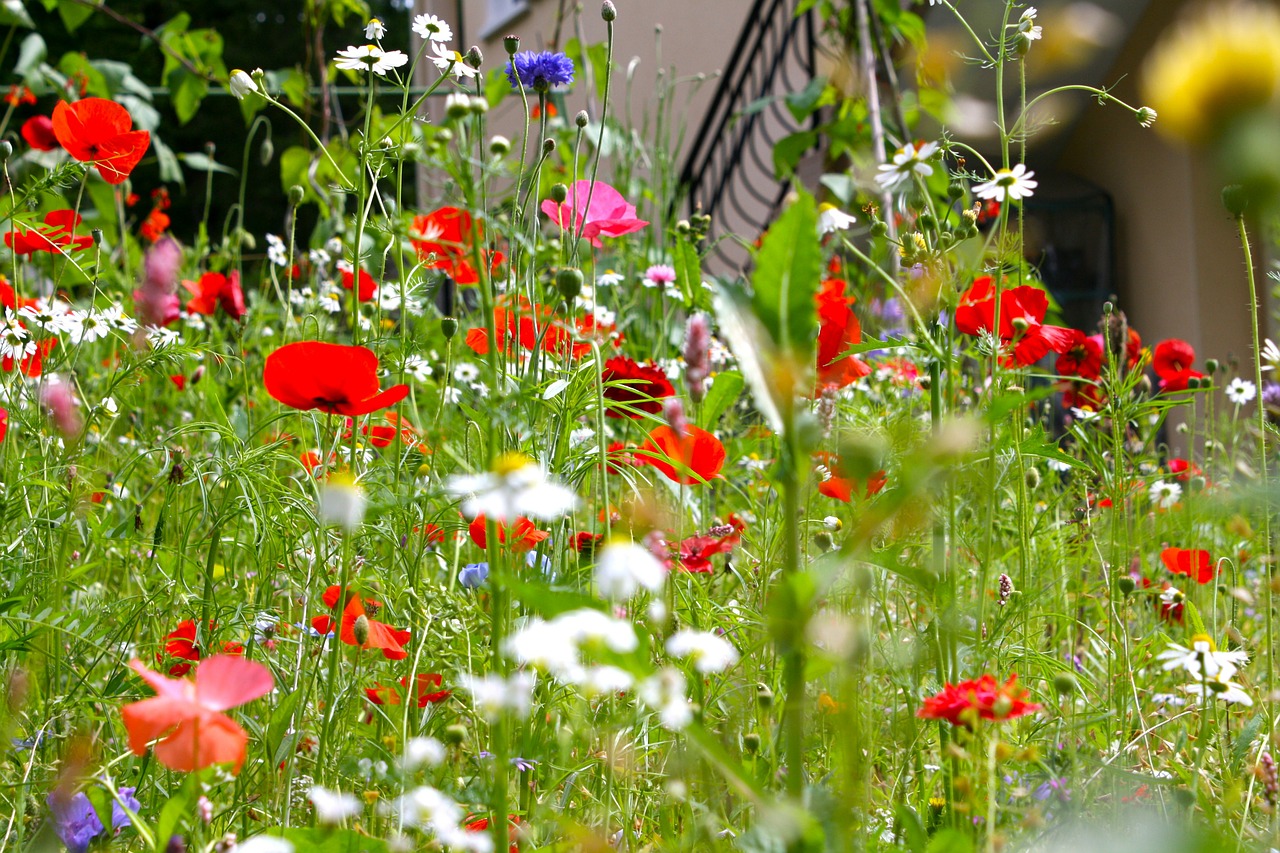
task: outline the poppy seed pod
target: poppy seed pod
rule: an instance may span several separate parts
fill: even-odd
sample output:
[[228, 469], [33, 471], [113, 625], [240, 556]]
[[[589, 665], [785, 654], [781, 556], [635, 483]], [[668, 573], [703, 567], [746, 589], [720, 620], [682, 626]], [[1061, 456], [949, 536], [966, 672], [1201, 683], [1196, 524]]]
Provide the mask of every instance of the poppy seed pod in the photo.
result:
[[563, 183], [554, 183], [550, 189], [549, 196], [552, 201], [558, 204], [565, 202], [568, 196], [568, 187]]
[[582, 272], [574, 268], [565, 268], [558, 271], [556, 275], [556, 288], [566, 300], [572, 300], [581, 293], [584, 279]]
[[355, 620], [352, 629], [356, 645], [363, 646], [368, 642], [370, 629], [368, 616], [362, 613]]
[[1132, 593], [1136, 589], [1136, 584], [1133, 578], [1127, 575], [1123, 575], [1116, 581], [1116, 587], [1121, 594], [1126, 596]]
[[1078, 682], [1074, 674], [1067, 672], [1061, 672], [1055, 676], [1053, 682], [1054, 688], [1059, 694], [1066, 695], [1076, 692], [1078, 688]]
[[103, 244], [104, 235], [102, 229], [91, 229], [91, 234], [94, 244], [99, 247]]
[[458, 328], [458, 319], [451, 317], [445, 317], [441, 319], [441, 330], [446, 340], [450, 340], [456, 335]]
[[504, 49], [509, 56], [513, 55], [519, 50], [520, 42], [520, 36], [512, 34], [504, 37], [503, 41]]

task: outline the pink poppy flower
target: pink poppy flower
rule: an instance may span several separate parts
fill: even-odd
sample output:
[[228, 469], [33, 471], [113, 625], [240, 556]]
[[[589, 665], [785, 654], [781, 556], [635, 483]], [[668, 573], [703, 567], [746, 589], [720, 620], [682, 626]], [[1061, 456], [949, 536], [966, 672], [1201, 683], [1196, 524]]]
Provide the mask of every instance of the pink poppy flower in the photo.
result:
[[558, 205], [551, 199], [544, 200], [540, 208], [555, 224], [566, 229], [576, 229], [582, 225], [582, 233], [595, 248], [602, 246], [599, 236], [617, 237], [637, 231], [647, 226], [649, 222], [637, 219], [635, 207], [627, 203], [620, 193], [610, 185], [597, 181], [593, 191], [591, 180], [579, 180], [569, 188], [568, 201]]
[[275, 686], [271, 672], [262, 664], [227, 655], [218, 655], [204, 659], [196, 666], [194, 680], [172, 679], [148, 669], [140, 660], [133, 659], [129, 664], [156, 692], [157, 696], [126, 705], [122, 710], [123, 721], [128, 732], [130, 747], [135, 755], [143, 755], [151, 742], [160, 739], [155, 748], [156, 758], [165, 766], [178, 771], [193, 771], [217, 764], [231, 764], [237, 773], [246, 758], [248, 735], [243, 728], [223, 712], [269, 693]]

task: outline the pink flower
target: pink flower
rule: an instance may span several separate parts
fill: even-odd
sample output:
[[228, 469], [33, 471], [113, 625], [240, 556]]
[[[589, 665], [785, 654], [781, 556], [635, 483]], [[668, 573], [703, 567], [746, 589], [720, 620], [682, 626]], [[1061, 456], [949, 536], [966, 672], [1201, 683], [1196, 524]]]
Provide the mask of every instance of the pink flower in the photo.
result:
[[582, 226], [582, 233], [595, 248], [602, 245], [599, 236], [617, 237], [640, 230], [650, 223], [637, 219], [635, 207], [627, 203], [620, 193], [610, 185], [597, 181], [593, 188], [590, 180], [579, 180], [569, 188], [568, 201], [558, 205], [551, 199], [544, 200], [540, 208], [554, 223], [565, 229], [576, 229]]
[[79, 437], [83, 424], [77, 403], [71, 385], [55, 376], [51, 376], [43, 385], [40, 395], [41, 402], [54, 425], [65, 438], [72, 439]]
[[670, 285], [676, 282], [677, 275], [675, 269], [669, 265], [659, 264], [648, 267], [644, 275], [645, 283], [651, 286], [662, 285]]
[[198, 770], [216, 764], [231, 764], [237, 772], [246, 758], [248, 736], [243, 728], [223, 712], [269, 693], [275, 686], [271, 672], [262, 664], [227, 655], [217, 655], [203, 660], [195, 667], [195, 680], [171, 679], [149, 669], [136, 658], [129, 664], [156, 692], [157, 696], [127, 705], [121, 710], [131, 748], [135, 755], [144, 755], [150, 742], [160, 739], [155, 748], [156, 758], [165, 766], [178, 771]]
[[134, 290], [135, 312], [138, 321], [144, 326], [165, 326], [178, 319], [181, 311], [181, 304], [176, 292], [178, 280], [178, 272], [182, 257], [181, 248], [173, 238], [164, 238], [149, 250], [145, 258], [143, 279], [138, 290]]

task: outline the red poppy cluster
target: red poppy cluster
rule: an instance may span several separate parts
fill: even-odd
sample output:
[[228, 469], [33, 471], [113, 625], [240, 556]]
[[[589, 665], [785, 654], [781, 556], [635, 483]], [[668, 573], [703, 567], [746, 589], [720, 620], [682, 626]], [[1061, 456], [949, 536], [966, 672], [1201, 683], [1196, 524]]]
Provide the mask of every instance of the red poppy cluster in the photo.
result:
[[[1048, 309], [1048, 297], [1044, 291], [1029, 285], [1003, 289], [1000, 295], [1000, 309], [998, 336], [1002, 345], [1011, 351], [1001, 361], [1007, 367], [1024, 367], [1035, 363], [1050, 352], [1063, 353], [1075, 342], [1074, 330], [1042, 323]], [[996, 326], [996, 303], [994, 282], [990, 276], [977, 278], [961, 298], [955, 313], [956, 328], [962, 333], [972, 336], [994, 333]]]
[[692, 573], [711, 573], [714, 569], [711, 559], [715, 555], [732, 553], [739, 543], [746, 525], [736, 514], [730, 514], [727, 524], [714, 526], [704, 534], [699, 534], [686, 538], [679, 543], [678, 549], [674, 549], [668, 562], [668, 567]]
[[[593, 316], [587, 315], [572, 321], [556, 316], [550, 307], [531, 303], [525, 296], [515, 298], [501, 297], [494, 309], [494, 335], [498, 349], [514, 357], [521, 350], [532, 352], [539, 350], [569, 358], [579, 358], [591, 352], [593, 342], [603, 344], [620, 340], [613, 325], [598, 324]], [[482, 326], [469, 328], [464, 343], [478, 355], [486, 355], [489, 351], [489, 337], [487, 328]]]
[[818, 485], [818, 492], [823, 495], [847, 503], [851, 503], [854, 495], [868, 499], [882, 491], [887, 482], [887, 474], [883, 469], [873, 472], [866, 479], [865, 483], [858, 478], [851, 476], [842, 464], [839, 456], [825, 452], [818, 452], [813, 455], [822, 467], [819, 473], [822, 478]]
[[196, 283], [186, 280], [180, 283], [192, 296], [185, 307], [189, 314], [214, 315], [220, 306], [224, 312], [233, 319], [241, 320], [247, 312], [243, 291], [240, 284], [239, 273], [233, 270], [229, 275], [215, 272], [205, 272]]
[[[202, 650], [197, 641], [197, 624], [195, 619], [188, 619], [180, 622], [175, 630], [166, 635], [164, 650], [156, 654], [156, 661], [159, 665], [167, 658], [176, 659], [183, 662], [173, 664], [167, 669], [169, 676], [180, 677], [190, 672], [193, 663], [199, 662], [202, 658]], [[240, 656], [244, 653], [244, 646], [238, 642], [224, 641], [220, 653], [225, 655]], [[215, 626], [212, 622], [208, 625], [211, 632]]]
[[[413, 701], [419, 709], [443, 701], [452, 695], [452, 691], [441, 689], [443, 678], [439, 673], [418, 673], [413, 680]], [[409, 688], [409, 677], [401, 677], [399, 681], [400, 688], [378, 684], [364, 690], [370, 702], [376, 705], [403, 705], [406, 692]]]
[[675, 394], [675, 390], [665, 373], [656, 364], [640, 364], [628, 357], [616, 356], [607, 360], [601, 375], [603, 395], [607, 402], [605, 413], [608, 417], [639, 419], [645, 414], [656, 415], [662, 411], [662, 400]]
[[[518, 516], [509, 526], [500, 521], [494, 522], [499, 542], [510, 546], [513, 551], [531, 551], [551, 534], [547, 531], [539, 530], [534, 523], [524, 516]], [[469, 524], [468, 533], [473, 543], [482, 549], [487, 548], [487, 520], [485, 514], [478, 514]]]
[[[338, 637], [343, 643], [365, 649], [375, 648], [381, 650], [385, 659], [402, 660], [408, 656], [403, 646], [411, 640], [411, 632], [394, 628], [371, 617], [381, 608], [381, 603], [371, 599], [365, 599], [353, 592], [348, 592], [341, 608], [340, 622], [335, 622], [334, 616], [326, 615], [315, 616], [311, 621], [311, 625], [319, 634], [326, 635], [338, 627]], [[326, 588], [322, 600], [331, 611], [337, 610], [344, 597], [341, 587], [333, 585]], [[363, 620], [363, 640], [358, 636], [357, 623]]]
[[816, 298], [819, 327], [817, 346], [817, 381], [819, 388], [826, 386], [844, 387], [871, 373], [871, 367], [855, 356], [841, 356], [846, 350], [862, 341], [860, 322], [852, 307], [855, 297], [846, 295], [847, 282], [835, 277], [823, 281]]
[[1002, 721], [1013, 719], [1039, 710], [1042, 706], [1028, 701], [1029, 692], [1017, 684], [1017, 675], [1012, 675], [1001, 685], [991, 674], [984, 674], [979, 679], [964, 681], [953, 685], [949, 683], [934, 696], [926, 698], [917, 712], [917, 716], [924, 719], [944, 720], [955, 726], [965, 726], [971, 729], [976, 728], [979, 720]]
[[[483, 230], [479, 223], [474, 223], [470, 213], [455, 207], [443, 207], [428, 214], [415, 217], [410, 238], [421, 260], [431, 269], [445, 270], [458, 285], [473, 285], [479, 282], [478, 272], [474, 264], [473, 239], [483, 244]], [[483, 263], [487, 263], [491, 270], [505, 260], [501, 251], [488, 251], [481, 249], [479, 253]]]
[[75, 228], [82, 223], [82, 218], [72, 210], [56, 210], [48, 213], [43, 217], [43, 228], [15, 229], [5, 234], [4, 243], [17, 255], [29, 255], [39, 252], [60, 253], [78, 251], [89, 248], [94, 242], [90, 235], [75, 236]]
[[1191, 367], [1195, 360], [1195, 349], [1186, 341], [1178, 339], [1168, 339], [1157, 344], [1153, 352], [1152, 367], [1159, 379], [1159, 389], [1168, 392], [1187, 391], [1191, 379], [1201, 380], [1204, 375]]
[[286, 344], [267, 356], [264, 372], [264, 384], [269, 394], [281, 403], [299, 410], [318, 410], [331, 414], [359, 416], [392, 406], [404, 399], [409, 394], [409, 385], [402, 384], [380, 391], [377, 373], [378, 359], [369, 348], [311, 341]]
[[149, 148], [150, 136], [146, 130], [132, 130], [132, 118], [124, 107], [110, 100], [101, 98], [85, 98], [72, 104], [61, 102], [55, 107], [52, 118], [53, 132], [58, 142], [74, 159], [92, 164], [109, 184], [121, 184], [127, 179]]

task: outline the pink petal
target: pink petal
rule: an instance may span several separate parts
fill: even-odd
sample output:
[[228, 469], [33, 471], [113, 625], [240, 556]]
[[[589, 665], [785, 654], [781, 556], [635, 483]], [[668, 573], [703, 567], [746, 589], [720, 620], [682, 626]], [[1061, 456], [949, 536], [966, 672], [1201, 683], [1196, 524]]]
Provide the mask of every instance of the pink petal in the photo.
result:
[[195, 707], [186, 702], [165, 697], [158, 696], [125, 705], [121, 710], [123, 721], [129, 736], [130, 749], [137, 755], [144, 755], [148, 745], [180, 725], [184, 721], [198, 714]]
[[573, 217], [573, 213], [571, 208], [566, 204], [561, 204], [557, 205], [555, 201], [551, 199], [547, 199], [542, 202], [540, 210], [547, 216], [548, 216], [552, 223], [562, 228], [570, 228]]
[[128, 665], [155, 690], [158, 696], [182, 702], [190, 703], [194, 702], [194, 694], [190, 682], [183, 679], [171, 679], [146, 667], [140, 659], [132, 659]]
[[274, 680], [268, 668], [259, 663], [228, 655], [218, 655], [202, 660], [196, 668], [196, 694], [198, 703], [203, 710], [222, 711], [244, 704], [268, 693], [274, 688]]

